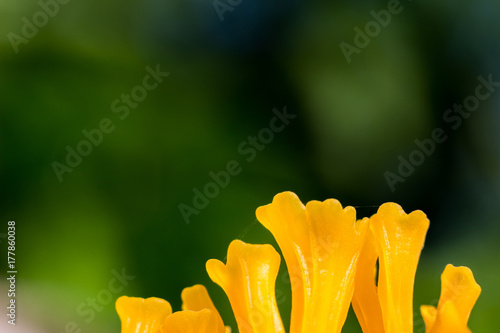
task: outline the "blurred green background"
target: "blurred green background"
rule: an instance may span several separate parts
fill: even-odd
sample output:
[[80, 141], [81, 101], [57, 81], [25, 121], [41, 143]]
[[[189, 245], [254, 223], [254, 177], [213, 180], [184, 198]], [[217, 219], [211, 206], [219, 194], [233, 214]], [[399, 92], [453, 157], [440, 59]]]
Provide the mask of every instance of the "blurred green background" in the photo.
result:
[[[255, 221], [255, 208], [270, 202], [275, 194], [288, 189], [297, 193], [303, 201], [337, 198], [345, 205], [356, 205], [359, 217], [372, 215], [381, 203], [394, 200], [408, 212], [422, 208], [432, 222], [415, 281], [415, 332], [423, 332], [418, 306], [435, 302], [440, 293], [440, 274], [447, 263], [470, 266], [483, 290], [468, 324], [474, 332], [496, 332], [500, 293], [498, 283], [500, 171], [500, 91], [493, 92], [455, 130], [443, 117], [447, 110], [475, 93], [479, 75], [500, 82], [500, 3], [495, 1], [402, 1], [388, 23], [373, 33], [368, 45], [351, 54], [349, 63], [340, 48], [342, 42], [355, 46], [356, 26], [363, 30], [377, 13], [388, 8], [387, 1], [346, 1], [326, 2], [245, 0], [232, 2], [203, 0], [87, 1], [25, 1], [3, 0], [0, 4], [0, 186], [2, 190], [0, 240], [4, 252], [8, 220], [17, 222], [18, 326], [12, 327], [2, 319], [2, 332], [65, 332], [72, 321], [83, 332], [119, 332], [120, 326], [113, 302], [119, 295], [165, 297], [179, 311], [181, 289], [199, 283], [205, 284], [227, 323], [237, 330], [229, 304], [222, 290], [210, 281], [203, 266], [209, 258], [224, 259], [229, 242], [235, 238], [254, 243], [275, 243], [271, 235]], [[426, 140], [435, 128], [443, 128], [447, 137], [405, 180], [390, 187], [385, 172], [398, 173], [399, 156], [407, 160], [417, 148], [414, 140]], [[202, 190], [231, 160], [238, 161], [241, 171], [186, 223], [178, 205], [193, 205], [194, 189]], [[66, 164], [67, 146], [74, 150], [86, 138], [82, 132], [96, 130], [103, 119], [109, 119], [113, 128], [72, 171], [57, 177], [53, 162]], [[147, 67], [171, 73], [132, 108], [127, 115], [113, 111], [112, 102], [134, 91], [139, 97]], [[261, 132], [284, 107], [296, 117], [271, 139]], [[283, 293], [280, 306], [285, 324], [289, 322], [290, 290], [283, 261], [276, 288]], [[115, 273], [124, 270], [133, 277], [120, 292], [106, 292]], [[241, 153], [260, 132], [267, 140], [253, 155]], [[351, 313], [343, 332], [362, 332]], [[92, 313], [89, 303], [98, 296], [102, 301]], [[6, 292], [1, 292], [2, 307], [8, 303]], [[1, 260], [2, 277], [6, 270], [6, 259]], [[50, 15], [38, 14], [44, 6]]]

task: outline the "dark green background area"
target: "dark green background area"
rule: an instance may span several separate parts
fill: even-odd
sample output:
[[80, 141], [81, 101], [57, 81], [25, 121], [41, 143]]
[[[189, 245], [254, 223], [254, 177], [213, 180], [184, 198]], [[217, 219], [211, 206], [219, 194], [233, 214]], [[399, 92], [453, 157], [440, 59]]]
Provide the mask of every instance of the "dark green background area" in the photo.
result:
[[[73, 322], [84, 332], [120, 332], [113, 301], [121, 295], [165, 298], [179, 311], [181, 289], [199, 283], [205, 284], [227, 323], [237, 330], [227, 297], [207, 276], [204, 263], [211, 258], [224, 259], [228, 245], [235, 237], [253, 243], [275, 243], [271, 235], [255, 220], [255, 208], [270, 202], [276, 193], [291, 189], [304, 201], [337, 198], [343, 204], [357, 207], [358, 217], [371, 216], [382, 202], [396, 201], [408, 212], [421, 208], [432, 221], [416, 278], [415, 291], [416, 333], [423, 332], [417, 307], [435, 302], [439, 296], [441, 272], [448, 263], [471, 267], [483, 291], [468, 323], [474, 332], [496, 332], [498, 307], [500, 182], [500, 87], [455, 129], [442, 118], [447, 110], [474, 93], [480, 76], [500, 82], [500, 4], [493, 1], [401, 1], [402, 10], [347, 63], [339, 45], [343, 42], [354, 45], [355, 27], [362, 29], [374, 18], [370, 12], [388, 9], [386, 1], [338, 1], [331, 5], [294, 0], [288, 2], [245, 0], [219, 17], [211, 1], [68, 1], [16, 54], [8, 38], [9, 33], [22, 34], [23, 16], [30, 20], [40, 9], [38, 2], [5, 0], [0, 5], [0, 233], [6, 234], [8, 220], [16, 220], [17, 244], [18, 330], [7, 327], [6, 332], [64, 332], [66, 324]], [[74, 149], [85, 137], [81, 131], [95, 129], [107, 117], [115, 127], [60, 183], [52, 167], [54, 162], [65, 163], [67, 145]], [[417, 148], [415, 141], [428, 139], [435, 128], [443, 128], [447, 138], [402, 182], [396, 183], [393, 192], [386, 180], [386, 172], [398, 173], [400, 157], [406, 160]], [[242, 168], [199, 213], [190, 216], [188, 225], [179, 210], [179, 204], [193, 205], [194, 189], [202, 190], [232, 159]], [[171, 73], [123, 120], [111, 108], [112, 102], [142, 83], [148, 67], [155, 68]], [[249, 161], [237, 148], [252, 136], [257, 136], [284, 107], [296, 117]], [[109, 282], [123, 269], [134, 278], [98, 310], [91, 311], [86, 303], [109, 290]], [[289, 323], [290, 289], [283, 262], [277, 280], [283, 320]], [[354, 316], [350, 315], [343, 332], [361, 332]], [[2, 281], [0, 297], [2, 307], [8, 302]], [[2, 254], [1, 273], [6, 272], [6, 259]], [[7, 252], [5, 239], [0, 237], [2, 253]]]

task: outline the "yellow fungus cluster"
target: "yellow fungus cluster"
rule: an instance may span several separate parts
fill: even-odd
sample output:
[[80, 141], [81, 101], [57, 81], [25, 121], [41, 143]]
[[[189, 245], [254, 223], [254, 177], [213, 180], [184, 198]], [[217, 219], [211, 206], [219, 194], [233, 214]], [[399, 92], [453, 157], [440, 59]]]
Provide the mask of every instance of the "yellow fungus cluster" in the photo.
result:
[[[413, 333], [413, 291], [416, 269], [430, 222], [422, 211], [417, 211], [407, 214], [395, 203], [384, 203], [372, 217], [357, 220], [354, 207], [343, 207], [337, 200], [311, 201], [304, 205], [294, 193], [284, 192], [275, 196], [272, 203], [258, 208], [256, 212], [257, 218], [274, 236], [282, 252], [289, 272], [292, 292], [292, 309], [289, 333], [341, 333], [351, 303], [364, 333]], [[273, 246], [247, 244], [240, 240], [234, 240], [229, 246], [226, 265], [215, 258], [208, 261], [206, 266], [209, 277], [224, 290], [230, 301], [240, 333], [286, 333], [276, 302], [275, 283], [281, 259]], [[225, 326], [205, 287], [197, 285], [182, 291], [183, 310], [173, 313], [169, 302], [158, 298], [145, 299], [122, 296], [115, 302], [122, 324], [122, 333], [230, 333], [231, 329]], [[467, 323], [471, 311], [481, 291], [469, 268], [448, 265], [442, 275], [441, 297], [437, 306], [422, 306], [421, 311], [426, 327], [426, 333], [470, 333]]]

